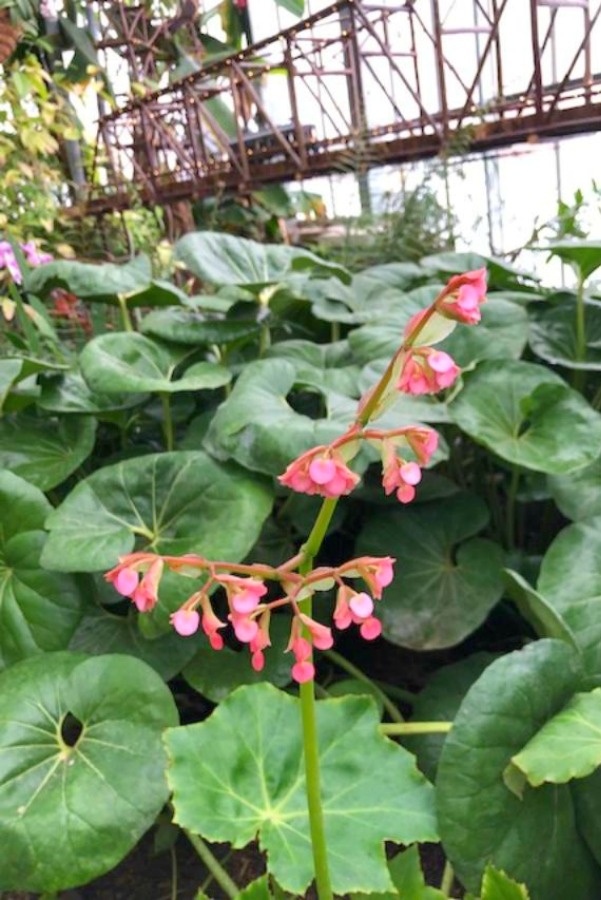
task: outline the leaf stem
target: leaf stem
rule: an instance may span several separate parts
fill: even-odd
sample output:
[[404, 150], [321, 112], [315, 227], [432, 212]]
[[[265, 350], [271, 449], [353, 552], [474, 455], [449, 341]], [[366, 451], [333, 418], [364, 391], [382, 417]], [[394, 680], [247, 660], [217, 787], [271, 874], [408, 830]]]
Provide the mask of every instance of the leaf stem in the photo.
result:
[[126, 332], [133, 332], [134, 330], [133, 324], [127, 304], [127, 299], [125, 295], [121, 294], [117, 294], [117, 298], [120, 310], [123, 327]]
[[361, 670], [352, 663], [345, 659], [344, 656], [333, 650], [324, 651], [324, 656], [359, 681], [369, 686], [373, 692], [380, 700], [393, 722], [400, 723], [404, 723], [404, 718], [396, 706], [378, 685]]
[[441, 883], [441, 890], [446, 896], [450, 896], [450, 893], [453, 887], [454, 879], [454, 870], [449, 860], [446, 860]]
[[412, 722], [390, 723], [384, 723], [379, 726], [379, 732], [387, 736], [402, 736], [432, 734], [447, 734], [453, 726], [453, 722], [449, 721], [431, 721], [429, 722]]
[[[576, 360], [579, 362], [584, 362], [586, 358], [586, 329], [585, 318], [584, 285], [585, 280], [580, 273], [578, 279], [576, 301]], [[573, 383], [574, 388], [581, 391], [584, 385], [585, 370], [575, 370], [574, 374]]]
[[184, 833], [215, 880], [227, 895], [234, 900], [240, 892], [237, 886], [206, 844], [200, 836], [184, 829]]
[[163, 428], [166, 450], [170, 452], [174, 450], [174, 436], [173, 421], [171, 407], [171, 398], [169, 392], [161, 392], [161, 397], [163, 412]]

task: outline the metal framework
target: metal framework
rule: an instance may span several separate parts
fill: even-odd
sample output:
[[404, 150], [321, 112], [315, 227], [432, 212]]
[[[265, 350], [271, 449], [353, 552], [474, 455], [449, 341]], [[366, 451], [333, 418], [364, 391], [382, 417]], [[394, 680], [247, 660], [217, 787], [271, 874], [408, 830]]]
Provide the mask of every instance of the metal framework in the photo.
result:
[[[98, 212], [128, 208], [134, 190], [144, 203], [165, 204], [227, 191], [245, 193], [271, 183], [433, 156], [452, 148], [455, 140], [475, 151], [543, 137], [601, 130], [601, 68], [592, 50], [601, 48], [601, 0], [473, 0], [473, 21], [454, 21], [448, 0], [407, 0], [395, 3], [372, 0], [340, 0], [276, 36], [219, 61], [159, 91], [133, 101], [100, 120], [89, 211]], [[309, 121], [305, 109], [318, 110]], [[276, 92], [265, 92], [266, 79]]]

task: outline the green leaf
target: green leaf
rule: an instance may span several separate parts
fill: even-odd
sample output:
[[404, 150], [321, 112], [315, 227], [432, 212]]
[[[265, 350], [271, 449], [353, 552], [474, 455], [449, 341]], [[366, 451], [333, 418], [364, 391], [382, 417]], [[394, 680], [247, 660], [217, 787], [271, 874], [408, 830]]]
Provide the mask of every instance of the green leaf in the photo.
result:
[[601, 673], [601, 517], [596, 517], [563, 529], [551, 544], [543, 560], [537, 586], [539, 592], [563, 618], [575, 637], [583, 657], [584, 666], [591, 679], [598, 679]]
[[[165, 760], [160, 741], [162, 728], [177, 724], [177, 712], [169, 690], [151, 669], [131, 657], [112, 655], [87, 659], [80, 654], [58, 653], [21, 662], [0, 676], [0, 840], [4, 851], [0, 860], [0, 883], [4, 889], [53, 892], [84, 884], [116, 866], [154, 821], [168, 797], [164, 774]], [[81, 733], [62, 731], [69, 726], [68, 713], [72, 723], [81, 725]]]
[[438, 276], [448, 277], [484, 267], [487, 269], [489, 289], [514, 289], [524, 282], [535, 282], [539, 280], [535, 275], [523, 271], [508, 264], [503, 260], [497, 258], [469, 252], [445, 252], [424, 257], [420, 261], [421, 266], [432, 271]]
[[[240, 848], [259, 835], [260, 848], [268, 853], [271, 872], [283, 889], [302, 895], [314, 876], [306, 801], [299, 701], [266, 684], [239, 688], [221, 704], [206, 722], [167, 731], [166, 741], [170, 762], [168, 777], [174, 794], [175, 822], [213, 841], [227, 841]], [[335, 893], [382, 891], [392, 887], [386, 864], [383, 841], [389, 839], [404, 843], [437, 839], [429, 785], [416, 769], [411, 755], [377, 732], [379, 719], [375, 705], [366, 698], [320, 701], [316, 706], [322, 778], [322, 793], [332, 886]]]
[[326, 270], [336, 277], [350, 281], [350, 277], [341, 267], [323, 260], [309, 251], [284, 245], [268, 245], [231, 235], [212, 232], [196, 232], [184, 236], [175, 244], [175, 255], [195, 276], [208, 284], [220, 286], [229, 285], [244, 286], [256, 290], [268, 285], [285, 281], [287, 275], [300, 268], [311, 268], [321, 271]]
[[290, 360], [296, 367], [298, 384], [308, 386], [320, 390], [332, 391], [350, 397], [359, 397], [358, 384], [359, 370], [355, 363], [347, 340], [324, 345], [302, 340], [292, 340], [278, 343], [267, 352], [267, 358], [282, 358]]
[[136, 293], [143, 286], [149, 284], [152, 278], [150, 259], [142, 255], [122, 265], [107, 263], [99, 265], [83, 263], [75, 261], [54, 261], [28, 271], [25, 281], [25, 287], [29, 292], [43, 297], [48, 295], [55, 287], [64, 287], [79, 298], [85, 300], [114, 300], [120, 294]]
[[504, 872], [497, 869], [490, 864], [485, 871], [482, 886], [481, 900], [529, 900], [529, 894], [525, 884], [519, 884], [508, 877]]
[[552, 255], [559, 257], [564, 262], [570, 264], [584, 281], [601, 265], [601, 242], [595, 241], [570, 239], [551, 243], [546, 247], [539, 249], [547, 251]]
[[[497, 658], [494, 654], [481, 652], [439, 669], [430, 677], [426, 686], [418, 693], [412, 706], [411, 720], [416, 722], [423, 721], [453, 721], [467, 692], [488, 666]], [[430, 781], [435, 781], [440, 755], [447, 736], [443, 734], [427, 734], [403, 737], [403, 745], [411, 752], [416, 755], [419, 767]]]
[[211, 362], [199, 362], [189, 367], [180, 377], [176, 377], [178, 366], [186, 356], [186, 352], [167, 347], [140, 334], [122, 332], [98, 336], [87, 344], [80, 357], [81, 371], [90, 389], [100, 394], [195, 391], [222, 387], [231, 380], [231, 374], [226, 368]]
[[351, 894], [351, 900], [394, 900], [399, 897], [403, 900], [446, 900], [446, 895], [438, 889], [426, 885], [421, 865], [418, 847], [415, 845], [399, 853], [387, 862], [395, 891], [367, 895], [358, 893]]
[[510, 767], [533, 787], [537, 788], [545, 783], [562, 784], [591, 775], [601, 764], [601, 688], [597, 688], [589, 693], [576, 693], [561, 711], [548, 721], [511, 760]]
[[533, 589], [519, 573], [506, 568], [503, 573], [506, 593], [509, 598], [514, 602], [523, 618], [531, 625], [538, 637], [558, 638], [565, 641], [577, 649], [578, 646], [574, 635], [569, 627], [562, 617], [542, 595]]
[[343, 432], [352, 418], [356, 403], [336, 405], [337, 395], [327, 394], [328, 408], [326, 417], [314, 419], [294, 411], [287, 401], [287, 396], [298, 381], [297, 369], [289, 360], [271, 359], [255, 362], [246, 366], [226, 401], [219, 407], [212, 421], [205, 444], [212, 454], [221, 458], [232, 458], [247, 468], [272, 475], [280, 475], [289, 463], [303, 452], [319, 444], [329, 443]]
[[140, 548], [163, 554], [180, 555], [194, 552], [210, 558], [237, 561], [245, 557], [257, 539], [263, 522], [271, 510], [272, 498], [270, 490], [255, 476], [251, 477], [238, 467], [220, 465], [202, 452], [172, 452], [139, 457], [102, 468], [80, 483], [48, 518], [47, 523], [50, 533], [43, 555], [43, 564], [53, 570], [87, 572], [103, 571], [115, 565], [119, 556]]
[[304, 14], [305, 6], [305, 0], [276, 0], [277, 5], [297, 16], [300, 17]]
[[489, 515], [484, 503], [474, 495], [462, 493], [450, 497], [443, 502], [433, 502], [377, 514], [368, 518], [358, 540], [357, 554], [378, 556], [386, 553], [396, 558], [398, 575], [385, 592], [383, 600], [378, 609], [386, 637], [394, 643], [415, 649], [431, 650], [454, 645], [462, 640], [481, 624], [502, 595], [501, 569], [503, 564], [503, 552], [497, 544], [474, 536], [487, 525]]
[[142, 634], [138, 624], [138, 617], [132, 610], [128, 616], [116, 615], [99, 606], [86, 611], [69, 644], [69, 649], [92, 655], [103, 655], [109, 653], [119, 653], [135, 657], [150, 666], [166, 681], [176, 676], [190, 660], [196, 650], [194, 642], [179, 636], [173, 630], [150, 641]]
[[572, 369], [601, 370], [601, 303], [592, 300], [585, 302], [586, 351], [584, 360], [579, 359], [576, 329], [576, 300], [571, 298], [568, 301], [540, 312], [537, 309], [531, 321], [529, 344], [534, 353], [549, 363]]
[[236, 900], [271, 900], [272, 895], [269, 888], [269, 875], [265, 875], [255, 880], [238, 894]]
[[52, 508], [40, 490], [8, 471], [0, 472], [0, 668], [4, 668], [26, 657], [48, 651], [65, 649], [82, 616], [82, 601], [75, 581], [71, 576], [47, 572], [40, 566], [40, 555], [45, 541], [44, 522]]
[[26, 413], [22, 413], [3, 419], [0, 423], [0, 465], [21, 476], [43, 491], [50, 490], [65, 481], [91, 454], [95, 444], [96, 424], [93, 418], [71, 416], [67, 418], [40, 417]]
[[272, 646], [265, 651], [265, 667], [259, 674], [252, 669], [249, 653], [242, 650], [237, 652], [225, 647], [219, 652], [213, 651], [206, 640], [183, 672], [184, 678], [195, 690], [214, 703], [222, 703], [237, 687], [267, 681], [279, 687], [284, 687], [291, 682], [291, 662], [285, 651], [290, 633], [291, 622], [289, 617], [284, 615], [274, 615], [271, 621], [271, 634]]
[[601, 515], [601, 456], [590, 465], [567, 475], [558, 475], [549, 477], [548, 484], [551, 494], [561, 512], [567, 517], [573, 520], [581, 520]]
[[22, 361], [18, 359], [4, 359], [0, 361], [0, 414], [5, 400], [12, 387], [19, 379], [22, 368]]
[[527, 884], [534, 900], [585, 900], [598, 896], [601, 890], [600, 873], [578, 831], [570, 786], [549, 785], [526, 793], [521, 801], [505, 785], [502, 775], [510, 760], [570, 698], [579, 689], [582, 677], [577, 655], [565, 642], [545, 639], [533, 643], [492, 663], [468, 692], [445, 743], [440, 760], [437, 779], [438, 814], [444, 848], [462, 883], [471, 891], [478, 892], [486, 866], [490, 863], [504, 870], [512, 877]]
[[97, 394], [91, 392], [79, 371], [73, 371], [60, 376], [44, 380], [37, 405], [42, 409], [49, 412], [64, 414], [84, 414], [101, 415], [105, 413], [131, 408], [143, 402], [147, 396], [129, 394], [123, 395], [113, 394], [109, 395]]
[[439, 345], [441, 350], [448, 352], [459, 366], [467, 367], [482, 360], [518, 360], [521, 356], [527, 341], [529, 324], [528, 316], [525, 309], [515, 303], [491, 295], [482, 308], [482, 318], [477, 328], [459, 327]]
[[142, 333], [171, 342], [195, 346], [216, 344], [220, 345], [242, 340], [257, 335], [260, 331], [260, 326], [255, 319], [221, 319], [209, 318], [202, 313], [191, 309], [172, 308], [152, 312], [143, 319], [141, 329]]
[[579, 394], [567, 387], [564, 382], [547, 368], [529, 363], [512, 361], [500, 366], [494, 362], [481, 363], [474, 372], [466, 376], [466, 385], [451, 407], [451, 415], [459, 426], [471, 437], [508, 462], [528, 469], [554, 474], [566, 472], [585, 466], [598, 456], [601, 439], [601, 418]]

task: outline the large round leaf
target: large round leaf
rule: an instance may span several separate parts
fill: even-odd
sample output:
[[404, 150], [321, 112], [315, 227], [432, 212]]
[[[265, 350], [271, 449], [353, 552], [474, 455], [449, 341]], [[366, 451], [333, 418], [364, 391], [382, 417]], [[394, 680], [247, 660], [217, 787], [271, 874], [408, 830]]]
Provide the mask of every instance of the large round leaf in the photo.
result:
[[340, 341], [330, 344], [322, 345], [302, 340], [291, 340], [278, 343], [268, 351], [267, 357], [288, 359], [295, 365], [297, 372], [297, 383], [321, 390], [325, 389], [350, 397], [359, 397], [357, 382], [360, 371], [354, 362], [348, 341]]
[[576, 326], [576, 301], [572, 300], [533, 315], [530, 328], [530, 346], [534, 353], [551, 364], [573, 369], [601, 370], [601, 303], [589, 300], [585, 306], [586, 351], [584, 360], [578, 358]]
[[593, 682], [599, 683], [601, 676], [601, 517], [595, 517], [563, 529], [550, 546], [543, 560], [537, 586], [538, 591], [561, 615], [572, 631], [582, 652], [585, 669]]
[[80, 356], [82, 374], [92, 391], [103, 394], [194, 391], [222, 387], [231, 380], [231, 374], [226, 368], [211, 362], [199, 362], [189, 367], [181, 376], [176, 378], [176, 371], [186, 356], [186, 352], [167, 347], [139, 334], [123, 332], [98, 336], [87, 345]]
[[160, 741], [161, 729], [177, 724], [177, 713], [169, 690], [149, 667], [130, 657], [113, 655], [87, 659], [80, 654], [60, 653], [21, 662], [0, 677], [0, 840], [3, 850], [0, 862], [0, 888], [52, 892], [83, 884], [111, 869], [128, 853], [153, 822], [169, 795], [164, 776], [165, 760]]
[[100, 655], [110, 653], [126, 654], [141, 660], [150, 666], [166, 681], [176, 676], [190, 660], [195, 652], [194, 642], [177, 635], [172, 629], [167, 633], [153, 639], [146, 638], [140, 630], [138, 616], [132, 609], [127, 616], [116, 615], [97, 605], [86, 611], [69, 644], [69, 649], [92, 655]]
[[55, 261], [28, 271], [25, 281], [25, 287], [29, 292], [42, 296], [48, 296], [53, 289], [60, 287], [67, 289], [82, 300], [107, 302], [117, 306], [119, 296], [130, 306], [139, 306], [144, 307], [166, 305], [178, 305], [186, 302], [187, 296], [173, 284], [153, 279], [150, 261], [148, 257], [141, 255], [126, 263], [121, 265], [111, 263], [91, 264], [74, 261]]
[[265, 651], [265, 668], [260, 672], [255, 672], [251, 665], [248, 652], [244, 649], [237, 652], [225, 647], [219, 652], [212, 651], [207, 640], [182, 672], [185, 680], [196, 690], [214, 703], [220, 703], [239, 686], [267, 681], [279, 687], [284, 687], [291, 682], [290, 659], [285, 653], [290, 633], [291, 621], [289, 616], [279, 615], [271, 619], [270, 636], [273, 645]]
[[269, 245], [231, 235], [212, 232], [199, 232], [186, 235], [175, 244], [175, 255], [195, 276], [212, 285], [238, 285], [250, 288], [259, 288], [284, 280], [287, 275], [298, 269], [311, 269], [319, 271], [329, 271], [337, 277], [351, 280], [345, 270], [341, 267], [323, 260], [309, 251], [284, 245]]
[[298, 381], [297, 368], [289, 360], [269, 359], [252, 363], [245, 368], [228, 398], [219, 408], [211, 424], [205, 444], [213, 454], [223, 458], [232, 458], [249, 469], [273, 475], [280, 475], [292, 460], [313, 446], [328, 443], [341, 434], [352, 420], [357, 404], [337, 395], [327, 394], [326, 400], [328, 404], [327, 417], [313, 419], [294, 411], [287, 401], [287, 396]]
[[540, 280], [536, 276], [510, 265], [503, 260], [470, 252], [445, 252], [424, 257], [419, 261], [422, 267], [435, 273], [439, 276], [444, 275], [448, 277], [484, 267], [487, 269], [489, 288], [515, 288], [523, 282], [530, 282]]
[[486, 865], [491, 862], [512, 877], [527, 884], [533, 900], [591, 900], [601, 893], [600, 872], [577, 829], [570, 786], [550, 785], [525, 792], [521, 800], [507, 788], [502, 776], [511, 759], [566, 703], [579, 688], [581, 676], [577, 655], [566, 643], [553, 640], [541, 640], [502, 658], [489, 666], [467, 695], [443, 748], [438, 771], [437, 792], [439, 819], [444, 848], [462, 882], [472, 891], [477, 891]]
[[257, 335], [260, 331], [260, 326], [255, 319], [221, 319], [209, 318], [201, 312], [191, 309], [174, 308], [163, 310], [157, 310], [147, 315], [142, 322], [141, 331], [145, 334], [171, 342], [195, 346], [213, 344], [227, 344]]
[[23, 413], [3, 419], [0, 423], [0, 465], [21, 476], [44, 491], [50, 490], [63, 482], [88, 458], [94, 447], [96, 428], [96, 421], [89, 417], [72, 416], [62, 419], [43, 417]]
[[397, 559], [396, 578], [386, 590], [378, 611], [383, 623], [385, 636], [394, 643], [416, 649], [431, 650], [454, 645], [462, 640], [482, 623], [503, 592], [502, 578], [503, 552], [496, 543], [475, 537], [487, 524], [489, 516], [485, 504], [477, 496], [461, 493], [439, 502], [433, 502], [377, 514], [367, 519], [358, 541], [357, 553], [379, 556], [389, 554]]
[[202, 452], [173, 452], [135, 458], [101, 469], [79, 484], [49, 517], [47, 523], [50, 533], [43, 555], [44, 565], [53, 570], [94, 572], [105, 570], [115, 565], [118, 556], [139, 549], [174, 555], [198, 553], [213, 559], [241, 560], [247, 554], [257, 539], [263, 522], [271, 510], [272, 496], [265, 484], [236, 467], [220, 465]]
[[[214, 841], [227, 841], [240, 848], [259, 835], [260, 847], [268, 852], [270, 871], [283, 889], [302, 895], [314, 877], [306, 799], [299, 701], [266, 684], [240, 688], [219, 706], [207, 722], [167, 731], [166, 742], [171, 764], [168, 771], [177, 823]], [[317, 703], [317, 719], [325, 826], [333, 891], [339, 895], [352, 891], [375, 891], [392, 889], [383, 846], [384, 839], [406, 843], [437, 840], [430, 785], [417, 771], [412, 755], [377, 733], [379, 719], [375, 703], [365, 697], [337, 699]]]
[[572, 471], [586, 465], [598, 456], [601, 439], [601, 418], [579, 394], [569, 388], [559, 377], [544, 367], [524, 362], [508, 362], [501, 366], [497, 363], [490, 362], [479, 365], [474, 373], [467, 376], [465, 387], [451, 407], [451, 414], [457, 423], [467, 434], [506, 461], [529, 469], [553, 474]]
[[130, 408], [137, 405], [146, 399], [145, 395], [128, 394], [124, 395], [113, 394], [109, 395], [96, 394], [91, 391], [81, 375], [76, 370], [60, 376], [45, 380], [42, 385], [38, 406], [46, 411], [64, 414], [84, 414], [101, 415], [105, 413]]
[[590, 465], [567, 475], [552, 476], [548, 480], [549, 489], [561, 512], [567, 517], [573, 520], [580, 520], [601, 515], [601, 456]]
[[81, 618], [82, 604], [77, 585], [71, 576], [48, 572], [41, 568], [40, 557], [45, 540], [44, 523], [52, 508], [40, 490], [7, 471], [0, 474], [0, 669], [26, 657], [46, 651], [65, 649]]

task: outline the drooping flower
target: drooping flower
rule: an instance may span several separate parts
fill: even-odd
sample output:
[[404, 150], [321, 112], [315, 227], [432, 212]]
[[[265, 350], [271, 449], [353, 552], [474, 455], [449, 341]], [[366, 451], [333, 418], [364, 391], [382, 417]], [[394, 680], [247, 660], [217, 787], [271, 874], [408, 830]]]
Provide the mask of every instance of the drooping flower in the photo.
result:
[[365, 582], [374, 598], [381, 599], [383, 589], [391, 583], [394, 577], [393, 567], [396, 559], [389, 557], [362, 557], [353, 560], [338, 569], [342, 577], [355, 577], [346, 573], [347, 569], [353, 573], [357, 573]]
[[21, 285], [22, 279], [22, 275], [11, 244], [7, 241], [0, 241], [0, 268], [6, 268], [10, 274], [14, 282]]
[[271, 615], [270, 610], [266, 610], [261, 616], [258, 625], [258, 631], [254, 638], [250, 641], [251, 661], [252, 666], [255, 671], [260, 672], [264, 669], [265, 660], [263, 651], [271, 645], [269, 629]]
[[230, 575], [219, 575], [215, 577], [217, 582], [225, 587], [231, 611], [236, 614], [246, 615], [254, 611], [259, 604], [260, 600], [267, 592], [267, 588], [262, 581], [252, 578], [246, 578]]
[[300, 613], [299, 618], [300, 620], [310, 633], [313, 644], [317, 649], [326, 650], [332, 647], [334, 642], [331, 630], [330, 628], [319, 623], [307, 615]]
[[382, 450], [383, 456], [383, 486], [387, 495], [395, 491], [398, 501], [405, 504], [412, 501], [415, 497], [415, 486], [421, 481], [422, 473], [418, 464], [414, 462], [408, 462], [397, 456], [395, 446], [389, 441], [384, 441]]
[[259, 629], [256, 621], [248, 616], [232, 612], [228, 617], [233, 627], [236, 636], [239, 641], [243, 643], [250, 643], [256, 636]]
[[487, 289], [486, 276], [486, 269], [483, 268], [452, 277], [449, 281], [445, 290], [437, 302], [436, 309], [444, 317], [467, 324], [477, 324], [481, 318], [480, 306], [485, 302]]
[[312, 449], [298, 458], [289, 465], [283, 475], [279, 476], [280, 483], [298, 492], [330, 498], [337, 497], [348, 494], [352, 491], [359, 481], [359, 476], [350, 470], [339, 452], [327, 447], [320, 446]]
[[415, 454], [419, 463], [422, 467], [427, 465], [438, 448], [439, 436], [435, 430], [425, 427], [416, 427], [407, 430], [405, 437], [409, 445]]
[[143, 577], [132, 596], [133, 601], [140, 612], [147, 612], [156, 606], [158, 599], [158, 589], [164, 566], [162, 558], [156, 558], [152, 563], [150, 567]]
[[301, 624], [299, 618], [295, 616], [292, 622], [290, 638], [286, 652], [292, 651], [295, 657], [296, 661], [291, 670], [292, 676], [295, 681], [300, 684], [307, 682], [313, 679], [315, 675], [315, 670], [312, 660], [312, 648], [310, 643], [301, 635]]
[[380, 621], [373, 616], [374, 604], [370, 595], [364, 592], [356, 592], [348, 586], [343, 584], [338, 591], [337, 600], [334, 616], [334, 621], [338, 629], [345, 630], [353, 623], [359, 626], [361, 636], [367, 640], [373, 640], [381, 634], [382, 627]]
[[139, 577], [138, 572], [130, 568], [126, 567], [117, 572], [113, 582], [115, 588], [123, 597], [132, 597], [138, 587], [139, 581]]
[[397, 386], [398, 390], [415, 395], [437, 392], [452, 385], [460, 371], [449, 354], [429, 347], [421, 347], [408, 351]]
[[25, 255], [28, 264], [35, 267], [36, 266], [42, 265], [52, 261], [53, 259], [52, 255], [38, 250], [33, 240], [20, 245]]
[[200, 600], [202, 608], [202, 629], [209, 640], [212, 649], [217, 650], [221, 650], [224, 645], [223, 639], [219, 633], [220, 630], [226, 627], [226, 624], [217, 617], [207, 596], [203, 594]]
[[170, 617], [170, 621], [176, 632], [182, 636], [190, 636], [198, 631], [200, 624], [200, 614], [194, 609], [183, 607], [174, 612]]

